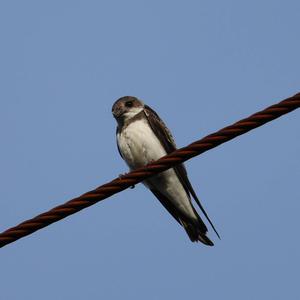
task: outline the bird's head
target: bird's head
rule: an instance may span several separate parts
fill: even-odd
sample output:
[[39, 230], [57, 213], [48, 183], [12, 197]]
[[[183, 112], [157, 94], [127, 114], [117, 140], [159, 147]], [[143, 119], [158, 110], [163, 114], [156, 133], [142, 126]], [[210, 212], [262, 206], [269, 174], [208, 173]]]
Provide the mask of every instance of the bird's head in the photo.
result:
[[121, 124], [129, 120], [136, 115], [141, 112], [144, 108], [144, 103], [140, 100], [135, 97], [131, 96], [124, 96], [116, 101], [113, 106], [112, 109], [112, 114], [119, 124]]

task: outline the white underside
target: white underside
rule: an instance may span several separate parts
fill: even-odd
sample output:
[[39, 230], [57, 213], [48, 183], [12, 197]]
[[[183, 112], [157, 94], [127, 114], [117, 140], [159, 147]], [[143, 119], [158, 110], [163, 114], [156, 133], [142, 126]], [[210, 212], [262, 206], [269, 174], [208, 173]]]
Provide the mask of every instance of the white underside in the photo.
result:
[[[117, 134], [117, 141], [123, 157], [131, 170], [141, 167], [153, 161], [158, 159], [167, 154], [160, 142], [153, 132], [147, 121], [144, 119], [137, 120], [128, 125], [120, 134]], [[154, 188], [166, 196], [169, 200], [173, 202], [179, 210], [187, 216], [194, 219], [197, 218], [194, 212], [189, 198], [174, 170], [172, 168], [145, 181], [144, 184], [149, 188]]]

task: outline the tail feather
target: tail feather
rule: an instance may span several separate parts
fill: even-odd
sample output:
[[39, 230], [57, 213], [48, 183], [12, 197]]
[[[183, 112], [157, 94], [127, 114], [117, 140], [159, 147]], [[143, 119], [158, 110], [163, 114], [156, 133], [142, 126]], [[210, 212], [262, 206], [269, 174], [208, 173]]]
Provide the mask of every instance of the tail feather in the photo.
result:
[[192, 242], [197, 242], [199, 241], [206, 245], [211, 246], [213, 246], [214, 245], [212, 241], [207, 237], [205, 232], [201, 231], [201, 230], [197, 224], [188, 223], [181, 220], [181, 222], [189, 237]]
[[163, 194], [159, 190], [149, 188], [152, 192], [162, 204], [176, 220], [179, 224], [183, 226], [189, 237], [192, 242], [197, 242], [199, 241], [206, 245], [213, 246], [213, 242], [206, 236], [207, 228], [202, 220], [193, 206], [192, 205], [196, 219], [190, 218], [185, 215], [173, 205], [171, 201]]

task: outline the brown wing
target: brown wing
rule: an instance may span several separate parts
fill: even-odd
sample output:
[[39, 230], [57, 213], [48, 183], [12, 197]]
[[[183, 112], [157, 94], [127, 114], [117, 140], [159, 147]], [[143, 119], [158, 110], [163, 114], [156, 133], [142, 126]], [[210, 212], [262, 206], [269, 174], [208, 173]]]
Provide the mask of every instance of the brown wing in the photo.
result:
[[[120, 150], [119, 143], [118, 144], [118, 139], [116, 139], [117, 141], [117, 148], [120, 155], [122, 159], [124, 159]], [[116, 138], [117, 136], [120, 131], [119, 130], [119, 125], [116, 129]]]
[[[176, 145], [173, 137], [171, 133], [167, 127], [154, 110], [149, 107], [150, 106], [145, 105], [144, 112], [151, 127], [154, 132], [160, 141], [160, 142], [168, 154], [176, 150]], [[173, 168], [176, 173], [184, 187], [188, 195], [191, 194], [197, 204], [219, 238], [220, 238], [218, 233], [214, 226], [203, 207], [198, 198], [188, 178], [186, 170], [184, 164], [180, 164]]]

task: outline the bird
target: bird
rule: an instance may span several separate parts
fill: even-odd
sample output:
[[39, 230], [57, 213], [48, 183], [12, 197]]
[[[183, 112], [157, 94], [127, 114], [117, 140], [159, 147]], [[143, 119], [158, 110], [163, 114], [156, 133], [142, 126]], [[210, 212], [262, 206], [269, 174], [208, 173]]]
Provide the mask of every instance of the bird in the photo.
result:
[[[118, 99], [112, 106], [112, 113], [117, 122], [116, 134], [117, 146], [119, 153], [128, 166], [131, 171], [144, 166], [176, 150], [176, 145], [173, 136], [168, 128], [155, 111], [138, 98], [133, 96], [125, 96]], [[185, 230], [188, 236], [192, 242], [201, 242], [209, 247], [214, 245], [207, 235], [207, 227], [193, 205], [191, 197], [193, 198], [208, 221], [216, 234], [220, 238], [218, 233], [199, 200], [188, 178], [187, 172], [184, 164], [180, 164], [170, 169], [169, 169], [143, 181], [144, 185], [148, 188], [166, 209]]]

